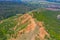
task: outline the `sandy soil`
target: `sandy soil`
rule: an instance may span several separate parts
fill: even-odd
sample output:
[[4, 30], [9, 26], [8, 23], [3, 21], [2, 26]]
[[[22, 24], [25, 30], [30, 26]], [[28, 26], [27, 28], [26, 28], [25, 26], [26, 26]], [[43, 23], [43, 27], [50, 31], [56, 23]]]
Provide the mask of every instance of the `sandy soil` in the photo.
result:
[[[35, 22], [35, 20], [36, 19], [32, 18], [33, 17], [28, 14], [24, 14], [24, 15], [18, 18], [18, 23], [17, 24], [14, 29], [15, 30], [16, 29], [19, 24], [20, 26], [20, 21], [19, 20], [22, 18], [21, 24], [25, 24], [27, 21], [27, 19], [30, 23], [26, 26], [28, 27], [24, 29], [20, 31], [19, 31], [17, 35], [18, 35], [16, 39], [11, 38], [13, 39], [9, 39], [11, 40], [35, 40], [35, 36], [38, 34], [40, 36], [37, 36], [41, 39], [39, 40], [44, 40], [46, 35], [47, 35], [48, 38], [50, 38], [50, 36], [46, 30], [45, 30], [43, 22], [37, 22], [39, 21]], [[21, 32], [24, 32], [24, 34], [21, 34]]]
[[39, 28], [40, 26], [39, 31], [40, 31], [39, 34], [40, 40], [44, 40], [46, 35], [47, 35], [49, 39], [50, 37], [50, 35], [48, 33], [45, 29], [43, 25], [43, 22], [38, 22]]

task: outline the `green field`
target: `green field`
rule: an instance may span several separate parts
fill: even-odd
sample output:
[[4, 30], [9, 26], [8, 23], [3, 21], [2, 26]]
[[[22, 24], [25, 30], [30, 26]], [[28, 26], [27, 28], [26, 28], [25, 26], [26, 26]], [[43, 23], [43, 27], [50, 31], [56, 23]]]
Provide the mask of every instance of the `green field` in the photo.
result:
[[[48, 30], [48, 32], [51, 36], [51, 40], [60, 40], [60, 20], [58, 18], [57, 20], [57, 15], [60, 14], [60, 12], [58, 11], [53, 11], [42, 9], [40, 9], [35, 11], [29, 12], [32, 14], [33, 12], [34, 15], [32, 16], [38, 20], [38, 21], [42, 21], [46, 24], [45, 25], [46, 30]], [[10, 38], [11, 34], [14, 34], [15, 31], [11, 28], [15, 27], [15, 26], [17, 23], [18, 22], [14, 19], [16, 19], [20, 16], [14, 16], [12, 17], [11, 17], [7, 19], [1, 20], [4, 22], [0, 23], [0, 40], [8, 40], [6, 39]], [[22, 29], [20, 28], [25, 28], [25, 26], [22, 26], [18, 28]]]

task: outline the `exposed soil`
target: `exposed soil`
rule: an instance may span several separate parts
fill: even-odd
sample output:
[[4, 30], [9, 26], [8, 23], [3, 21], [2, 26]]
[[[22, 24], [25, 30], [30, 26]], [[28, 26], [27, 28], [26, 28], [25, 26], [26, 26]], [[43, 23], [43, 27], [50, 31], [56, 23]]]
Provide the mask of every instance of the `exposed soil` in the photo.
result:
[[[14, 29], [15, 30], [19, 25], [24, 24], [27, 22], [31, 22], [25, 27], [27, 28], [24, 28], [24, 29], [17, 32], [18, 33], [16, 38], [15, 39], [13, 38], [9, 39], [12, 40], [35, 40], [35, 37], [37, 37], [41, 40], [45, 40], [45, 36], [48, 36], [46, 37], [50, 38], [50, 36], [47, 31], [46, 31], [44, 27], [44, 23], [42, 22], [38, 22], [40, 21], [35, 22], [35, 20], [32, 16], [28, 14], [25, 14], [23, 15], [17, 19], [18, 22]], [[24, 33], [24, 34], [21, 33], [25, 32]], [[19, 21], [22, 20], [21, 22]]]

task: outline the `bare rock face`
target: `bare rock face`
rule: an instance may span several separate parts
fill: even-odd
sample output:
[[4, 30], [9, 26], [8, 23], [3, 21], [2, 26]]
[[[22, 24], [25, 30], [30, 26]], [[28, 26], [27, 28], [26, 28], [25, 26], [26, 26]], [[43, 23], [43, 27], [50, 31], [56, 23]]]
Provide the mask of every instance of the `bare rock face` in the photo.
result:
[[[27, 14], [26, 14], [22, 15], [22, 16], [17, 19], [19, 19], [18, 22], [14, 29], [17, 29], [15, 28], [19, 27], [20, 24], [24, 24], [28, 22], [27, 26], [25, 26], [27, 27], [19, 31], [18, 32], [17, 36], [18, 35], [16, 38], [17, 39], [9, 39], [12, 40], [35, 40], [35, 37], [37, 37], [41, 40], [45, 40], [45, 36], [48, 36], [46, 37], [50, 38], [50, 36], [46, 30], [45, 29], [43, 23], [44, 25], [44, 22], [38, 21], [36, 23], [35, 19], [35, 17], [34, 19], [31, 15]], [[21, 34], [21, 31], [23, 33], [24, 31], [24, 34]], [[19, 21], [20, 20], [22, 19], [22, 21]], [[19, 24], [19, 25], [18, 26], [18, 24]]]

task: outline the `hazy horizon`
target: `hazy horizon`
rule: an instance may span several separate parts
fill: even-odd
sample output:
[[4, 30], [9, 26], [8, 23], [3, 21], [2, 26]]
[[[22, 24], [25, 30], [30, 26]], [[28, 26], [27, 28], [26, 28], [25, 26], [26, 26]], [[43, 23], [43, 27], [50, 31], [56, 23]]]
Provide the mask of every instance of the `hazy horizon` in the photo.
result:
[[21, 2], [25, 1], [29, 1], [27, 2], [32, 1], [34, 2], [37, 1], [35, 2], [42, 1], [54, 2], [60, 3], [60, 0], [0, 0], [1, 1], [17, 1], [15, 2], [23, 1]]

